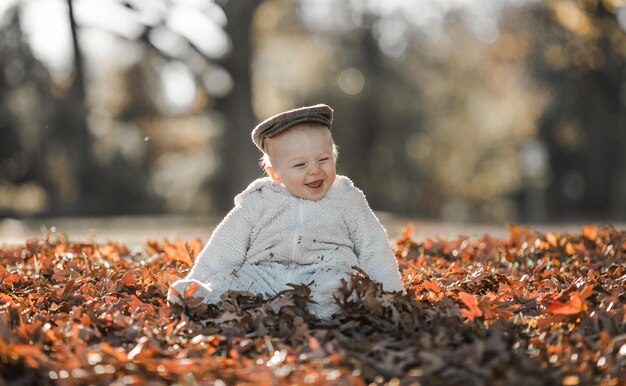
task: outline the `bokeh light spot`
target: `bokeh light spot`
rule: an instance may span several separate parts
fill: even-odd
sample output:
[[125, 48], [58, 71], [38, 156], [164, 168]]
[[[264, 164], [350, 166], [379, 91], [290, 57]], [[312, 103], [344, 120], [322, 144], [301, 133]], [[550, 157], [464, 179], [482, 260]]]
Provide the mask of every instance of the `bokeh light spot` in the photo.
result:
[[360, 93], [364, 89], [365, 83], [365, 78], [362, 72], [355, 68], [350, 68], [343, 70], [338, 79], [338, 85], [342, 92], [348, 95], [355, 95]]

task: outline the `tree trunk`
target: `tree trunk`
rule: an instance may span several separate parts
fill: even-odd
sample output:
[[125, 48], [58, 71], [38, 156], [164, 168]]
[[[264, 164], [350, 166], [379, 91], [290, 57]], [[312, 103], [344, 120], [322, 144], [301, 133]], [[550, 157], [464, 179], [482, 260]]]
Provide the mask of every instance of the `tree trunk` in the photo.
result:
[[73, 76], [68, 93], [60, 104], [60, 112], [56, 124], [51, 133], [51, 140], [56, 143], [57, 152], [64, 157], [66, 164], [66, 171], [71, 182], [71, 194], [63, 193], [66, 197], [57, 197], [51, 212], [67, 214], [92, 213], [97, 211], [97, 200], [95, 200], [95, 163], [92, 157], [92, 140], [87, 127], [85, 100], [84, 68], [81, 49], [78, 40], [77, 27], [74, 14], [73, 1], [67, 0], [69, 18], [74, 50], [73, 71]]
[[224, 211], [230, 209], [233, 204], [233, 197], [242, 190], [254, 179], [262, 175], [258, 166], [260, 154], [251, 140], [250, 134], [257, 120], [253, 111], [252, 100], [251, 68], [252, 54], [251, 32], [254, 13], [263, 0], [247, 0], [243, 1], [229, 1], [224, 4], [223, 8], [227, 16], [228, 24], [225, 30], [232, 40], [232, 50], [221, 62], [225, 69], [230, 73], [234, 80], [234, 86], [230, 93], [216, 102], [216, 109], [224, 114], [226, 123], [226, 130], [223, 135], [219, 150], [221, 163], [215, 182], [215, 200], [219, 210]]

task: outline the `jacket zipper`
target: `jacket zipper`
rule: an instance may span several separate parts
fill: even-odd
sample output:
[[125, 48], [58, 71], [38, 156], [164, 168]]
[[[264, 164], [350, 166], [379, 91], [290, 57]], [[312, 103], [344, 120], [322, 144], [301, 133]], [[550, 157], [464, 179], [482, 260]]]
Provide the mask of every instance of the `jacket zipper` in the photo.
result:
[[298, 199], [298, 217], [297, 226], [295, 227], [292, 242], [292, 247], [291, 260], [294, 264], [296, 261], [296, 252], [298, 241], [298, 235], [301, 227], [303, 223], [303, 201], [302, 199]]

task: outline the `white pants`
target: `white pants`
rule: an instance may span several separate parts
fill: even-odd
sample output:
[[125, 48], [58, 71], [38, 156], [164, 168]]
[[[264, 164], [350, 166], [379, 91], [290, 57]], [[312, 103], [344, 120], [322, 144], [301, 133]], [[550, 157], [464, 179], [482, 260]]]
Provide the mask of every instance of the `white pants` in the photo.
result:
[[[197, 297], [202, 297], [206, 303], [217, 303], [223, 293], [229, 290], [244, 291], [272, 296], [283, 290], [290, 289], [287, 283], [300, 284], [308, 284], [312, 282], [311, 289], [311, 295], [314, 303], [309, 305], [308, 310], [321, 319], [327, 319], [340, 310], [332, 295], [338, 295], [338, 289], [341, 285], [341, 278], [349, 282], [350, 271], [343, 267], [329, 266], [324, 266], [313, 268], [307, 267], [298, 267], [292, 270], [284, 267], [277, 272], [277, 268], [247, 265], [236, 271], [226, 272], [215, 272], [209, 280], [202, 282], [195, 279], [180, 279], [173, 283], [171, 287], [183, 296], [188, 287], [193, 283], [198, 284], [198, 289], [193, 295]], [[180, 304], [180, 299], [174, 295], [171, 288], [166, 298], [171, 302]]]

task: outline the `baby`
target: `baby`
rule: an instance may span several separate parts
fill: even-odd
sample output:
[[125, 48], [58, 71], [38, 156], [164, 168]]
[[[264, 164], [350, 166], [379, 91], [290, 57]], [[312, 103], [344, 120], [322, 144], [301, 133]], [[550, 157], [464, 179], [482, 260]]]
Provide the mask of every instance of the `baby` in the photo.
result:
[[[331, 135], [333, 111], [329, 106], [321, 104], [283, 112], [260, 123], [252, 132], [252, 140], [263, 153], [262, 164], [268, 177], [256, 179], [241, 193], [235, 197], [235, 206], [217, 227], [186, 277], [173, 283], [172, 288], [182, 295], [191, 283], [197, 283], [198, 289], [193, 296], [200, 296], [208, 303], [217, 303], [224, 292], [234, 290], [273, 295], [288, 288], [288, 283], [310, 283], [314, 302], [308, 310], [324, 320], [340, 309], [333, 298], [343, 279], [349, 279], [353, 266], [358, 266], [374, 280], [381, 282], [385, 291], [404, 291], [396, 260], [389, 244], [387, 234], [368, 204], [363, 193], [346, 177], [336, 174], [337, 150]], [[177, 303], [181, 302], [170, 288], [167, 300]]]

